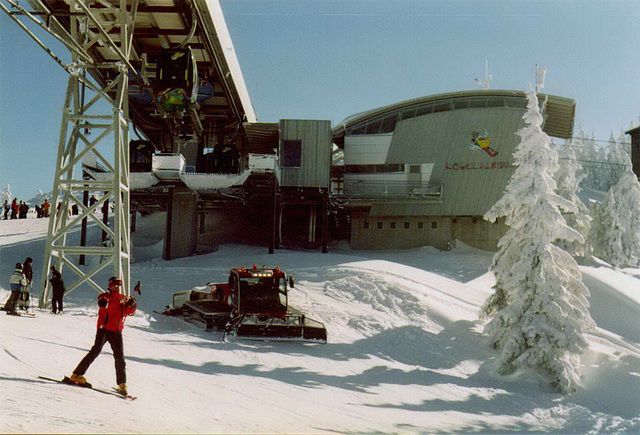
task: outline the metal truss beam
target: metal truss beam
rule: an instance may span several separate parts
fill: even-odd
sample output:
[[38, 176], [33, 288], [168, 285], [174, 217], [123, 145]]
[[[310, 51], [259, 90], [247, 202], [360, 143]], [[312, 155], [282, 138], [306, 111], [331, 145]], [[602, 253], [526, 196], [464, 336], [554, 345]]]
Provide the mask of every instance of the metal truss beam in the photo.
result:
[[[130, 63], [135, 56], [132, 41], [134, 17], [137, 9], [137, 0], [127, 8], [127, 0], [122, 0], [106, 9], [104, 4], [82, 0], [71, 0], [69, 14], [70, 26], [61, 33], [62, 26], [56, 28], [57, 40], [64, 40], [72, 55], [72, 63], [64, 66], [70, 74], [63, 109], [55, 171], [52, 204], [43, 264], [43, 281], [39, 304], [42, 309], [48, 304], [51, 286], [46, 278], [53, 264], [60, 272], [65, 268], [77, 276], [76, 281], [66, 277], [68, 293], [80, 288], [89, 287], [98, 292], [106, 290], [95, 279], [100, 272], [112, 269], [112, 275], [120, 277], [123, 282], [122, 293], [130, 295], [130, 265], [131, 253], [130, 230], [129, 119], [128, 95], [129, 73], [138, 74]], [[100, 246], [82, 246], [75, 234], [85, 218], [107, 234], [107, 242]], [[91, 155], [108, 171], [103, 178], [96, 180], [85, 180], [79, 167], [83, 159]], [[101, 62], [89, 56], [91, 47], [96, 44], [111, 48], [118, 58], [118, 62]], [[110, 225], [104, 222], [102, 214], [109, 211], [109, 205], [114, 205]], [[78, 265], [78, 256], [93, 258], [86, 267]], [[99, 196], [99, 200], [89, 205], [82, 199], [91, 195]], [[95, 83], [90, 77], [108, 77], [105, 83]], [[74, 205], [80, 212], [76, 215], [69, 214]], [[99, 70], [111, 70], [107, 75], [95, 73]], [[111, 29], [118, 29], [117, 35], [111, 34]], [[37, 18], [31, 13], [30, 19], [36, 22]]]

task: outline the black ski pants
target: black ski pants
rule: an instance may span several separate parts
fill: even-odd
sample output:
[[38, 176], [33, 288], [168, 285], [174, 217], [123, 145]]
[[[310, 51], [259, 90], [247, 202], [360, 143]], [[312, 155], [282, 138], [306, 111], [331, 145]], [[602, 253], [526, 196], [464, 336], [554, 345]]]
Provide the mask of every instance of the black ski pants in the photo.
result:
[[55, 290], [53, 291], [52, 300], [52, 311], [53, 313], [62, 312], [63, 310], [63, 302], [64, 290]]
[[10, 297], [6, 303], [4, 308], [8, 312], [15, 313], [16, 311], [16, 306], [21, 295], [21, 290], [12, 290], [11, 293]]
[[90, 366], [100, 353], [105, 343], [109, 342], [115, 359], [116, 381], [118, 385], [126, 382], [125, 361], [123, 351], [123, 344], [122, 333], [103, 329], [99, 329], [97, 332], [94, 345], [86, 356], [81, 361], [73, 372], [75, 375], [84, 375]]

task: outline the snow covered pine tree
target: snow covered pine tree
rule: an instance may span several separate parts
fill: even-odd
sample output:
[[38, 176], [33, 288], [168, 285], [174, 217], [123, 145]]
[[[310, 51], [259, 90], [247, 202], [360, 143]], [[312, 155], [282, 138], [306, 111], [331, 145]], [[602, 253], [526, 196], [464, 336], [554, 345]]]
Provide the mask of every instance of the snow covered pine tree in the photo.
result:
[[524, 116], [525, 126], [517, 132], [521, 140], [514, 153], [514, 162], [517, 166], [503, 196], [484, 217], [493, 223], [501, 216], [510, 228], [498, 243], [499, 251], [495, 256], [491, 268], [496, 278], [495, 292], [485, 303], [481, 313], [486, 317], [492, 317], [484, 330], [492, 337], [494, 348], [498, 349], [497, 369], [500, 374], [508, 374], [519, 368], [532, 368], [549, 380], [558, 391], [564, 393], [575, 391], [580, 378], [577, 368], [580, 354], [588, 347], [583, 334], [596, 326], [589, 313], [588, 290], [584, 284], [577, 264], [571, 255], [552, 243], [558, 239], [582, 241], [582, 236], [567, 225], [559, 209], [576, 212], [575, 205], [555, 193], [556, 185], [553, 176], [558, 166], [558, 154], [550, 145], [550, 139], [541, 129], [542, 119], [536, 94], [532, 91], [528, 93], [528, 109]]
[[[573, 203], [576, 207], [576, 211], [572, 213], [568, 213], [564, 216], [567, 224], [572, 228], [579, 232], [584, 238], [588, 235], [591, 223], [591, 219], [587, 206], [578, 198], [577, 194], [580, 190], [579, 185], [586, 175], [582, 167], [576, 160], [576, 155], [570, 143], [565, 143], [565, 145], [559, 148], [559, 159], [564, 161], [559, 165], [555, 175], [558, 195]], [[558, 240], [555, 244], [572, 255], [577, 255], [581, 256], [586, 255], [586, 244], [584, 240], [580, 241], [576, 240], [571, 241], [563, 240]]]
[[637, 266], [640, 261], [640, 182], [631, 168], [631, 162], [627, 154], [623, 167], [624, 171], [617, 184], [610, 189], [602, 203], [594, 207], [592, 228], [589, 234], [589, 243], [592, 255], [600, 258], [617, 267], [624, 266]]

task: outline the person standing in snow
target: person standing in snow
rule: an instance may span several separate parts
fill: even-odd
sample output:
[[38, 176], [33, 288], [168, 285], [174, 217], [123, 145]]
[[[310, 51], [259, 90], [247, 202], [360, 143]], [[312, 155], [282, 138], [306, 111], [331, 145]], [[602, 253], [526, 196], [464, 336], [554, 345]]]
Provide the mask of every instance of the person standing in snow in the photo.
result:
[[19, 211], [18, 207], [17, 198], [14, 198], [11, 205], [11, 213], [10, 218], [13, 219], [17, 219], [18, 215], [18, 211]]
[[47, 199], [45, 199], [42, 205], [43, 215], [43, 217], [49, 217], [50, 208], [50, 204]]
[[4, 220], [7, 220], [8, 218], [8, 213], [10, 209], [10, 206], [7, 200], [5, 199], [3, 206], [3, 208], [4, 216], [3, 214]]
[[20, 296], [24, 286], [26, 286], [26, 280], [24, 276], [21, 263], [16, 263], [14, 272], [12, 274], [10, 280], [10, 284], [11, 294], [9, 299], [6, 303], [4, 309], [7, 314], [13, 315], [17, 315], [16, 309], [16, 305]]
[[135, 298], [130, 298], [119, 293], [122, 282], [118, 277], [110, 277], [108, 284], [108, 291], [98, 295], [98, 306], [99, 304], [97, 331], [94, 344], [87, 355], [83, 358], [73, 372], [70, 378], [71, 382], [81, 385], [88, 384], [84, 376], [90, 366], [100, 353], [105, 343], [109, 341], [115, 359], [116, 381], [118, 385], [117, 391], [121, 394], [127, 395], [125, 363], [122, 334], [125, 318], [135, 313], [137, 306]]
[[52, 314], [62, 314], [63, 308], [63, 297], [66, 290], [62, 276], [60, 272], [52, 265], [50, 269], [52, 274], [52, 278], [48, 281], [52, 284]]
[[26, 283], [23, 287], [18, 306], [20, 310], [21, 309], [28, 311], [30, 304], [30, 293], [33, 275], [32, 264], [33, 260], [29, 257], [27, 257], [24, 262], [22, 268], [23, 273]]

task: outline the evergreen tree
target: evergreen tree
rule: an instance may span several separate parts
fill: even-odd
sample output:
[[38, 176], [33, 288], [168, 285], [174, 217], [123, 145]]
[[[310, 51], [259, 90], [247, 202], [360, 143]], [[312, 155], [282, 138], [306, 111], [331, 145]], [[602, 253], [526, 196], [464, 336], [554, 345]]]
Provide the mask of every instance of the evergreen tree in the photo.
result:
[[607, 190], [618, 183], [621, 177], [625, 172], [630, 164], [630, 158], [625, 150], [626, 144], [617, 142], [612, 130], [609, 141], [609, 151], [607, 154], [607, 160], [609, 171], [608, 184], [605, 190]]
[[[580, 164], [576, 160], [575, 150], [570, 146], [562, 146], [559, 151], [559, 158], [562, 162], [555, 175], [555, 179], [557, 184], [557, 194], [574, 204], [576, 208], [576, 212], [570, 212], [566, 211], [564, 215], [566, 223], [582, 235], [585, 240], [588, 234], [591, 220], [589, 215], [589, 211], [585, 204], [581, 201], [577, 194], [580, 190], [579, 184], [586, 176]], [[586, 254], [586, 245], [585, 241], [578, 241], [556, 240], [557, 246], [573, 255], [577, 255], [582, 256]]]
[[7, 200], [7, 202], [11, 203], [12, 199], [12, 195], [11, 191], [10, 186], [8, 183], [5, 188], [0, 192], [0, 205], [5, 201], [3, 200]]
[[624, 266], [637, 266], [640, 261], [640, 183], [631, 168], [631, 161], [625, 154], [621, 154], [626, 160], [623, 165], [624, 171], [617, 184], [611, 188], [604, 200], [601, 204], [595, 207], [594, 224], [597, 220], [596, 227], [589, 233], [589, 242], [592, 254], [617, 267]]
[[491, 268], [496, 277], [495, 293], [487, 300], [482, 310], [484, 315], [492, 317], [485, 330], [492, 338], [494, 347], [500, 351], [497, 361], [499, 373], [508, 373], [520, 368], [530, 367], [545, 375], [561, 393], [575, 390], [579, 377], [577, 369], [579, 355], [587, 346], [583, 333], [595, 326], [588, 310], [588, 290], [581, 281], [581, 274], [573, 257], [552, 243], [558, 239], [582, 241], [582, 236], [566, 224], [559, 209], [576, 213], [575, 205], [555, 193], [556, 185], [553, 177], [558, 165], [558, 153], [549, 146], [549, 137], [541, 130], [542, 120], [536, 95], [533, 91], [528, 93], [528, 109], [524, 116], [525, 126], [516, 133], [522, 138], [514, 154], [514, 161], [517, 166], [504, 195], [484, 217], [493, 222], [502, 217], [510, 228], [499, 242], [499, 251], [494, 258]]
[[624, 265], [627, 260], [622, 245], [622, 236], [624, 229], [620, 221], [617, 208], [616, 200], [612, 189], [610, 189], [602, 203], [593, 206], [591, 211], [592, 221], [588, 238], [588, 243], [591, 254], [606, 261], [610, 264], [616, 267]]

